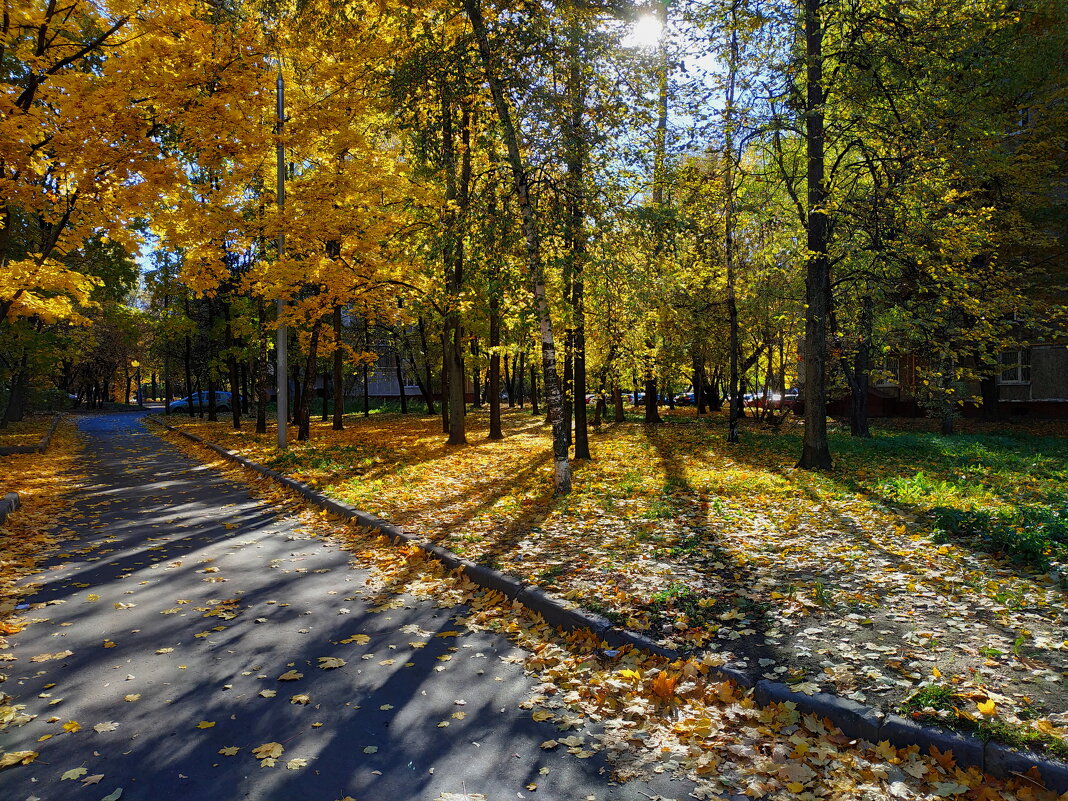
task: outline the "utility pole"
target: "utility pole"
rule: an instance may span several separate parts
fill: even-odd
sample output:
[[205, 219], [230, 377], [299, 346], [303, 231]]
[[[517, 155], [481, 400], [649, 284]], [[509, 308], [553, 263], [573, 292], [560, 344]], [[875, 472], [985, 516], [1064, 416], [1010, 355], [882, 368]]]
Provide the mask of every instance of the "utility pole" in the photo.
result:
[[[285, 449], [287, 445], [288, 399], [288, 334], [287, 327], [281, 323], [283, 316], [285, 301], [280, 296], [277, 300], [277, 318], [278, 322], [276, 343], [277, 413], [277, 444], [279, 449]], [[284, 83], [279, 60], [276, 86], [277, 91], [276, 128], [278, 138], [276, 145], [277, 190], [276, 194], [279, 213], [279, 229], [277, 239], [277, 259], [282, 260], [285, 250], [285, 238], [282, 220], [285, 198], [285, 159], [284, 146], [281, 139], [285, 117]]]

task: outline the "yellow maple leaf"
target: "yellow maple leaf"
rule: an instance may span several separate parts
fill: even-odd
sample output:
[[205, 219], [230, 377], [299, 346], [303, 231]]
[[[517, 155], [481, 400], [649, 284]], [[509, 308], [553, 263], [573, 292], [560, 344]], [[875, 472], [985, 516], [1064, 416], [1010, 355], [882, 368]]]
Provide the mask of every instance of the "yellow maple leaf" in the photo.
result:
[[240, 750], [240, 748], [235, 746], [230, 746], [219, 749], [218, 753], [222, 755], [229, 756], [233, 756], [237, 754]]
[[80, 723], [74, 720], [70, 720], [63, 725], [63, 730], [70, 733], [74, 733], [80, 731], [81, 727]]
[[269, 742], [252, 749], [253, 755], [260, 759], [276, 759], [284, 753], [284, 748], [280, 743], [274, 742]]
[[201, 729], [206, 729], [214, 727], [216, 725], [214, 721], [205, 721], [201, 720], [196, 726], [196, 728]]
[[995, 701], [989, 699], [977, 703], [977, 707], [981, 713], [986, 716], [992, 716], [996, 714], [996, 705]]
[[0, 754], [0, 769], [6, 768], [16, 765], [26, 765], [31, 763], [39, 756], [38, 752], [27, 750], [22, 751], [10, 752]]

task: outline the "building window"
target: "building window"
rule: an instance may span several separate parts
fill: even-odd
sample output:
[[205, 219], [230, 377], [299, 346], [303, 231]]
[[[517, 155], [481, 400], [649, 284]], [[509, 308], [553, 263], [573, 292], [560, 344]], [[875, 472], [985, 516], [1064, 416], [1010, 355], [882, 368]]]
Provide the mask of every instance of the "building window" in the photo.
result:
[[1026, 348], [1001, 351], [1001, 361], [1000, 384], [1029, 384], [1031, 379], [1030, 350]]
[[874, 385], [878, 387], [896, 387], [900, 385], [900, 357], [895, 355], [886, 355], [872, 372], [875, 379]]

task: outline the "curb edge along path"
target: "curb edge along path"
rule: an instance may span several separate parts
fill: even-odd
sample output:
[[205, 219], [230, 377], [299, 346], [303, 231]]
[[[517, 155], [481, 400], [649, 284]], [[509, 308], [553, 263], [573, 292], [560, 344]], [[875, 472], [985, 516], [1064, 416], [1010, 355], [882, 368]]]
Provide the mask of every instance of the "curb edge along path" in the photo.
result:
[[51, 439], [59, 423], [64, 416], [63, 413], [56, 413], [47, 431], [40, 441], [35, 445], [7, 446], [0, 447], [0, 456], [20, 454], [41, 453], [46, 452], [50, 444]]
[[[708, 669], [722, 678], [753, 690], [758, 705], [792, 702], [798, 710], [831, 720], [846, 736], [876, 743], [885, 739], [896, 747], [919, 746], [923, 751], [932, 745], [942, 751], [952, 751], [959, 765], [977, 767], [998, 778], [1017, 776], [1037, 768], [1047, 788], [1056, 792], [1068, 792], [1068, 765], [1030, 752], [1018, 751], [994, 741], [985, 743], [976, 737], [920, 724], [896, 715], [886, 715], [875, 709], [829, 693], [802, 694], [791, 690], [788, 685], [761, 679], [744, 670], [723, 666]], [[499, 592], [543, 616], [548, 624], [568, 630], [588, 629], [612, 647], [630, 645], [670, 659], [682, 658], [680, 652], [661, 646], [643, 635], [613, 626], [607, 619], [550, 595], [534, 585], [525, 584], [513, 576], [463, 558], [440, 546], [421, 539], [382, 519], [327, 496], [311, 487], [150, 415], [145, 419], [210, 449], [222, 457], [268, 477], [299, 493], [316, 506], [365, 527], [377, 529], [394, 543], [416, 546], [451, 569], [461, 568], [465, 576], [478, 585]]]

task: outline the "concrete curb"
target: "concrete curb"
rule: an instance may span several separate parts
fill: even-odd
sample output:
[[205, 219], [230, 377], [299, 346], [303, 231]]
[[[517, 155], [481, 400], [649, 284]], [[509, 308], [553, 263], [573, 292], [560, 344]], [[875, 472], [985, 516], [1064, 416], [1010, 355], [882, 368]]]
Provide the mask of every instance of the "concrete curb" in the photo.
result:
[[3, 523], [9, 515], [20, 507], [20, 498], [17, 492], [10, 492], [0, 497], [0, 523]]
[[36, 445], [16, 446], [8, 446], [0, 447], [0, 456], [17, 454], [38, 453], [44, 453], [49, 446], [52, 437], [63, 415], [57, 412], [54, 416], [49, 428], [43, 437]]
[[[876, 743], [887, 739], [895, 747], [918, 746], [923, 754], [932, 747], [953, 752], [957, 764], [963, 767], [977, 767], [998, 778], [1008, 778], [1026, 773], [1033, 767], [1038, 770], [1048, 789], [1058, 793], [1068, 792], [1068, 765], [1030, 752], [1017, 751], [1000, 743], [986, 743], [975, 737], [921, 724], [895, 715], [888, 715], [850, 699], [827, 693], [804, 694], [793, 690], [787, 684], [758, 679], [747, 671], [727, 666], [709, 668], [710, 675], [753, 689], [757, 705], [791, 702], [798, 711], [828, 719], [848, 737]], [[610, 648], [630, 646], [675, 660], [681, 657], [680, 652], [661, 646], [643, 635], [614, 626], [609, 620], [497, 570], [464, 559], [440, 546], [423, 541], [383, 520], [344, 503], [327, 497], [315, 489], [151, 416], [145, 416], [148, 420], [210, 449], [227, 460], [235, 462], [297, 491], [315, 505], [361, 525], [377, 529], [396, 543], [415, 545], [450, 569], [460, 568], [465, 576], [478, 585], [499, 592], [542, 616], [549, 625], [569, 630], [586, 629], [600, 637]]]

